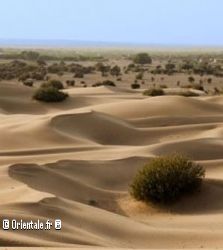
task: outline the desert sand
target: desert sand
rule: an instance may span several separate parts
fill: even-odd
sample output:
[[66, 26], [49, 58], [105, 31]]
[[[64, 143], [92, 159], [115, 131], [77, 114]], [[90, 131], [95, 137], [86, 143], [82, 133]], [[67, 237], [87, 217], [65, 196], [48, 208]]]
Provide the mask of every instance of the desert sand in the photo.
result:
[[[87, 248], [98, 249], [99, 247], [112, 248], [164, 249], [201, 248], [219, 248], [223, 246], [223, 124], [223, 97], [192, 97], [173, 96], [145, 97], [139, 92], [109, 87], [66, 89], [71, 97], [61, 104], [42, 104], [31, 99], [33, 89], [16, 84], [0, 84], [0, 92], [0, 215], [1, 219], [33, 220], [62, 219], [62, 230], [38, 231], [3, 231], [1, 228], [0, 237], [1, 246], [52, 247]], [[152, 157], [173, 152], [182, 152], [206, 167], [206, 178], [202, 191], [193, 196], [184, 198], [169, 208], [159, 208], [134, 201], [128, 194], [129, 185], [138, 169]]]

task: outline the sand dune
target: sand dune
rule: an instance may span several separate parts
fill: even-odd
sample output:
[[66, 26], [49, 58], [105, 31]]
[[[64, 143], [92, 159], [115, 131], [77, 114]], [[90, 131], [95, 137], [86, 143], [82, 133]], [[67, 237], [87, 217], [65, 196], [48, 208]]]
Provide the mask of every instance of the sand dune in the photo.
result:
[[[136, 91], [128, 91], [124, 89], [103, 87], [93, 88], [68, 89], [70, 99], [60, 104], [41, 104], [32, 100], [33, 89], [19, 85], [2, 83], [0, 87], [0, 194], [0, 218], [31, 220], [62, 219], [62, 231], [0, 231], [0, 246], [64, 247], [77, 248], [144, 248], [148, 249], [219, 248], [223, 246], [223, 226], [222, 222], [223, 203], [221, 198], [223, 194], [223, 125], [223, 97], [202, 97], [190, 98], [175, 96], [165, 96], [150, 98], [145, 97]], [[191, 197], [185, 197], [173, 206], [160, 208], [134, 201], [128, 194], [129, 185], [136, 172], [152, 157], [173, 152], [182, 152], [205, 166], [207, 178], [201, 192]]]

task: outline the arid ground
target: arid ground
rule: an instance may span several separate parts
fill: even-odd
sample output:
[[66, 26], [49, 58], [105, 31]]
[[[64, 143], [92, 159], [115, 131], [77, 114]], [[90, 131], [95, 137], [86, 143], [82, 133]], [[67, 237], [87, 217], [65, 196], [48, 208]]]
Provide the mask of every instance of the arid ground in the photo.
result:
[[[44, 103], [33, 100], [32, 96], [37, 86], [29, 87], [16, 80], [1, 80], [0, 86], [0, 219], [14, 219], [28, 221], [62, 219], [62, 229], [46, 231], [26, 231], [0, 230], [0, 246], [55, 247], [87, 247], [130, 248], [164, 249], [201, 248], [219, 248], [223, 246], [223, 108], [223, 95], [199, 91], [200, 97], [187, 97], [171, 94], [162, 96], [150, 97], [142, 95], [142, 90], [153, 84], [149, 72], [140, 89], [131, 89], [130, 85], [134, 82], [134, 76], [123, 76], [121, 81], [116, 82], [116, 87], [105, 86], [91, 87], [93, 83], [102, 79], [98, 72], [84, 78], [88, 87], [81, 87], [77, 79], [75, 87], [68, 87], [64, 89], [70, 97], [61, 103]], [[160, 207], [135, 201], [129, 195], [129, 185], [138, 170], [153, 157], [175, 152], [183, 153], [206, 167], [206, 178], [200, 192], [182, 199], [175, 204], [167, 207]], [[188, 76], [181, 73], [177, 73], [171, 76], [165, 76], [159, 84], [167, 84], [167, 89], [177, 88], [178, 77], [183, 84], [188, 84], [187, 80]], [[213, 77], [212, 84], [221, 89], [222, 78]], [[68, 80], [68, 74], [62, 77], [58, 76], [60, 80]], [[155, 76], [158, 80], [162, 76]]]

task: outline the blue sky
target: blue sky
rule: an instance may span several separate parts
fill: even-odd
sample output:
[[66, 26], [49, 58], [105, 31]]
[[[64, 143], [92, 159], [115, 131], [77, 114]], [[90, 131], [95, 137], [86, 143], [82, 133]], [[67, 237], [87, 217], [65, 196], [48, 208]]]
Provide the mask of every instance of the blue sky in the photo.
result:
[[131, 43], [153, 44], [174, 45], [223, 45], [223, 0], [1, 0], [0, 29], [0, 38], [7, 39], [51, 39], [91, 41]]

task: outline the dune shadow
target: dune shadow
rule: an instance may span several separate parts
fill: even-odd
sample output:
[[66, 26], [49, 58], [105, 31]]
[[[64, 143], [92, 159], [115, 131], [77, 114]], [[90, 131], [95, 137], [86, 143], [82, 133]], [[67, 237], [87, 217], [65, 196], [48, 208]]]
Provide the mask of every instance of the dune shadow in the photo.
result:
[[[125, 215], [125, 211], [117, 204], [117, 199], [128, 194], [129, 184], [137, 171], [144, 162], [148, 160], [144, 158], [131, 158], [122, 160], [108, 161], [95, 161], [91, 162], [85, 161], [76, 161], [66, 160], [43, 165], [31, 164], [18, 164], [10, 166], [8, 171], [10, 177], [27, 185], [36, 190], [53, 194], [55, 196], [97, 207], [103, 209], [119, 214]], [[205, 179], [200, 190], [192, 195], [188, 195], [171, 205], [159, 207], [156, 205], [159, 210], [176, 214], [198, 214], [223, 213], [223, 180], [215, 179]], [[132, 171], [126, 171], [130, 169]]]
[[218, 213], [222, 213], [223, 209], [223, 180], [215, 179], [205, 179], [200, 190], [197, 192], [193, 194], [189, 195], [187, 195], [172, 205], [168, 206], [164, 206], [163, 209], [165, 209], [169, 212], [179, 214], [203, 214]]
[[[52, 194], [58, 197], [78, 202], [119, 214], [123, 214], [117, 203], [117, 198], [125, 194], [128, 187], [129, 180], [131, 180], [137, 171], [137, 169], [148, 159], [134, 157], [136, 158], [130, 158], [118, 160], [104, 161], [91, 161], [65, 160], [43, 165], [33, 164], [16, 164], [9, 167], [8, 172], [10, 177], [29, 186], [29, 187], [39, 191]], [[130, 168], [131, 166], [131, 171], [126, 171]]]

